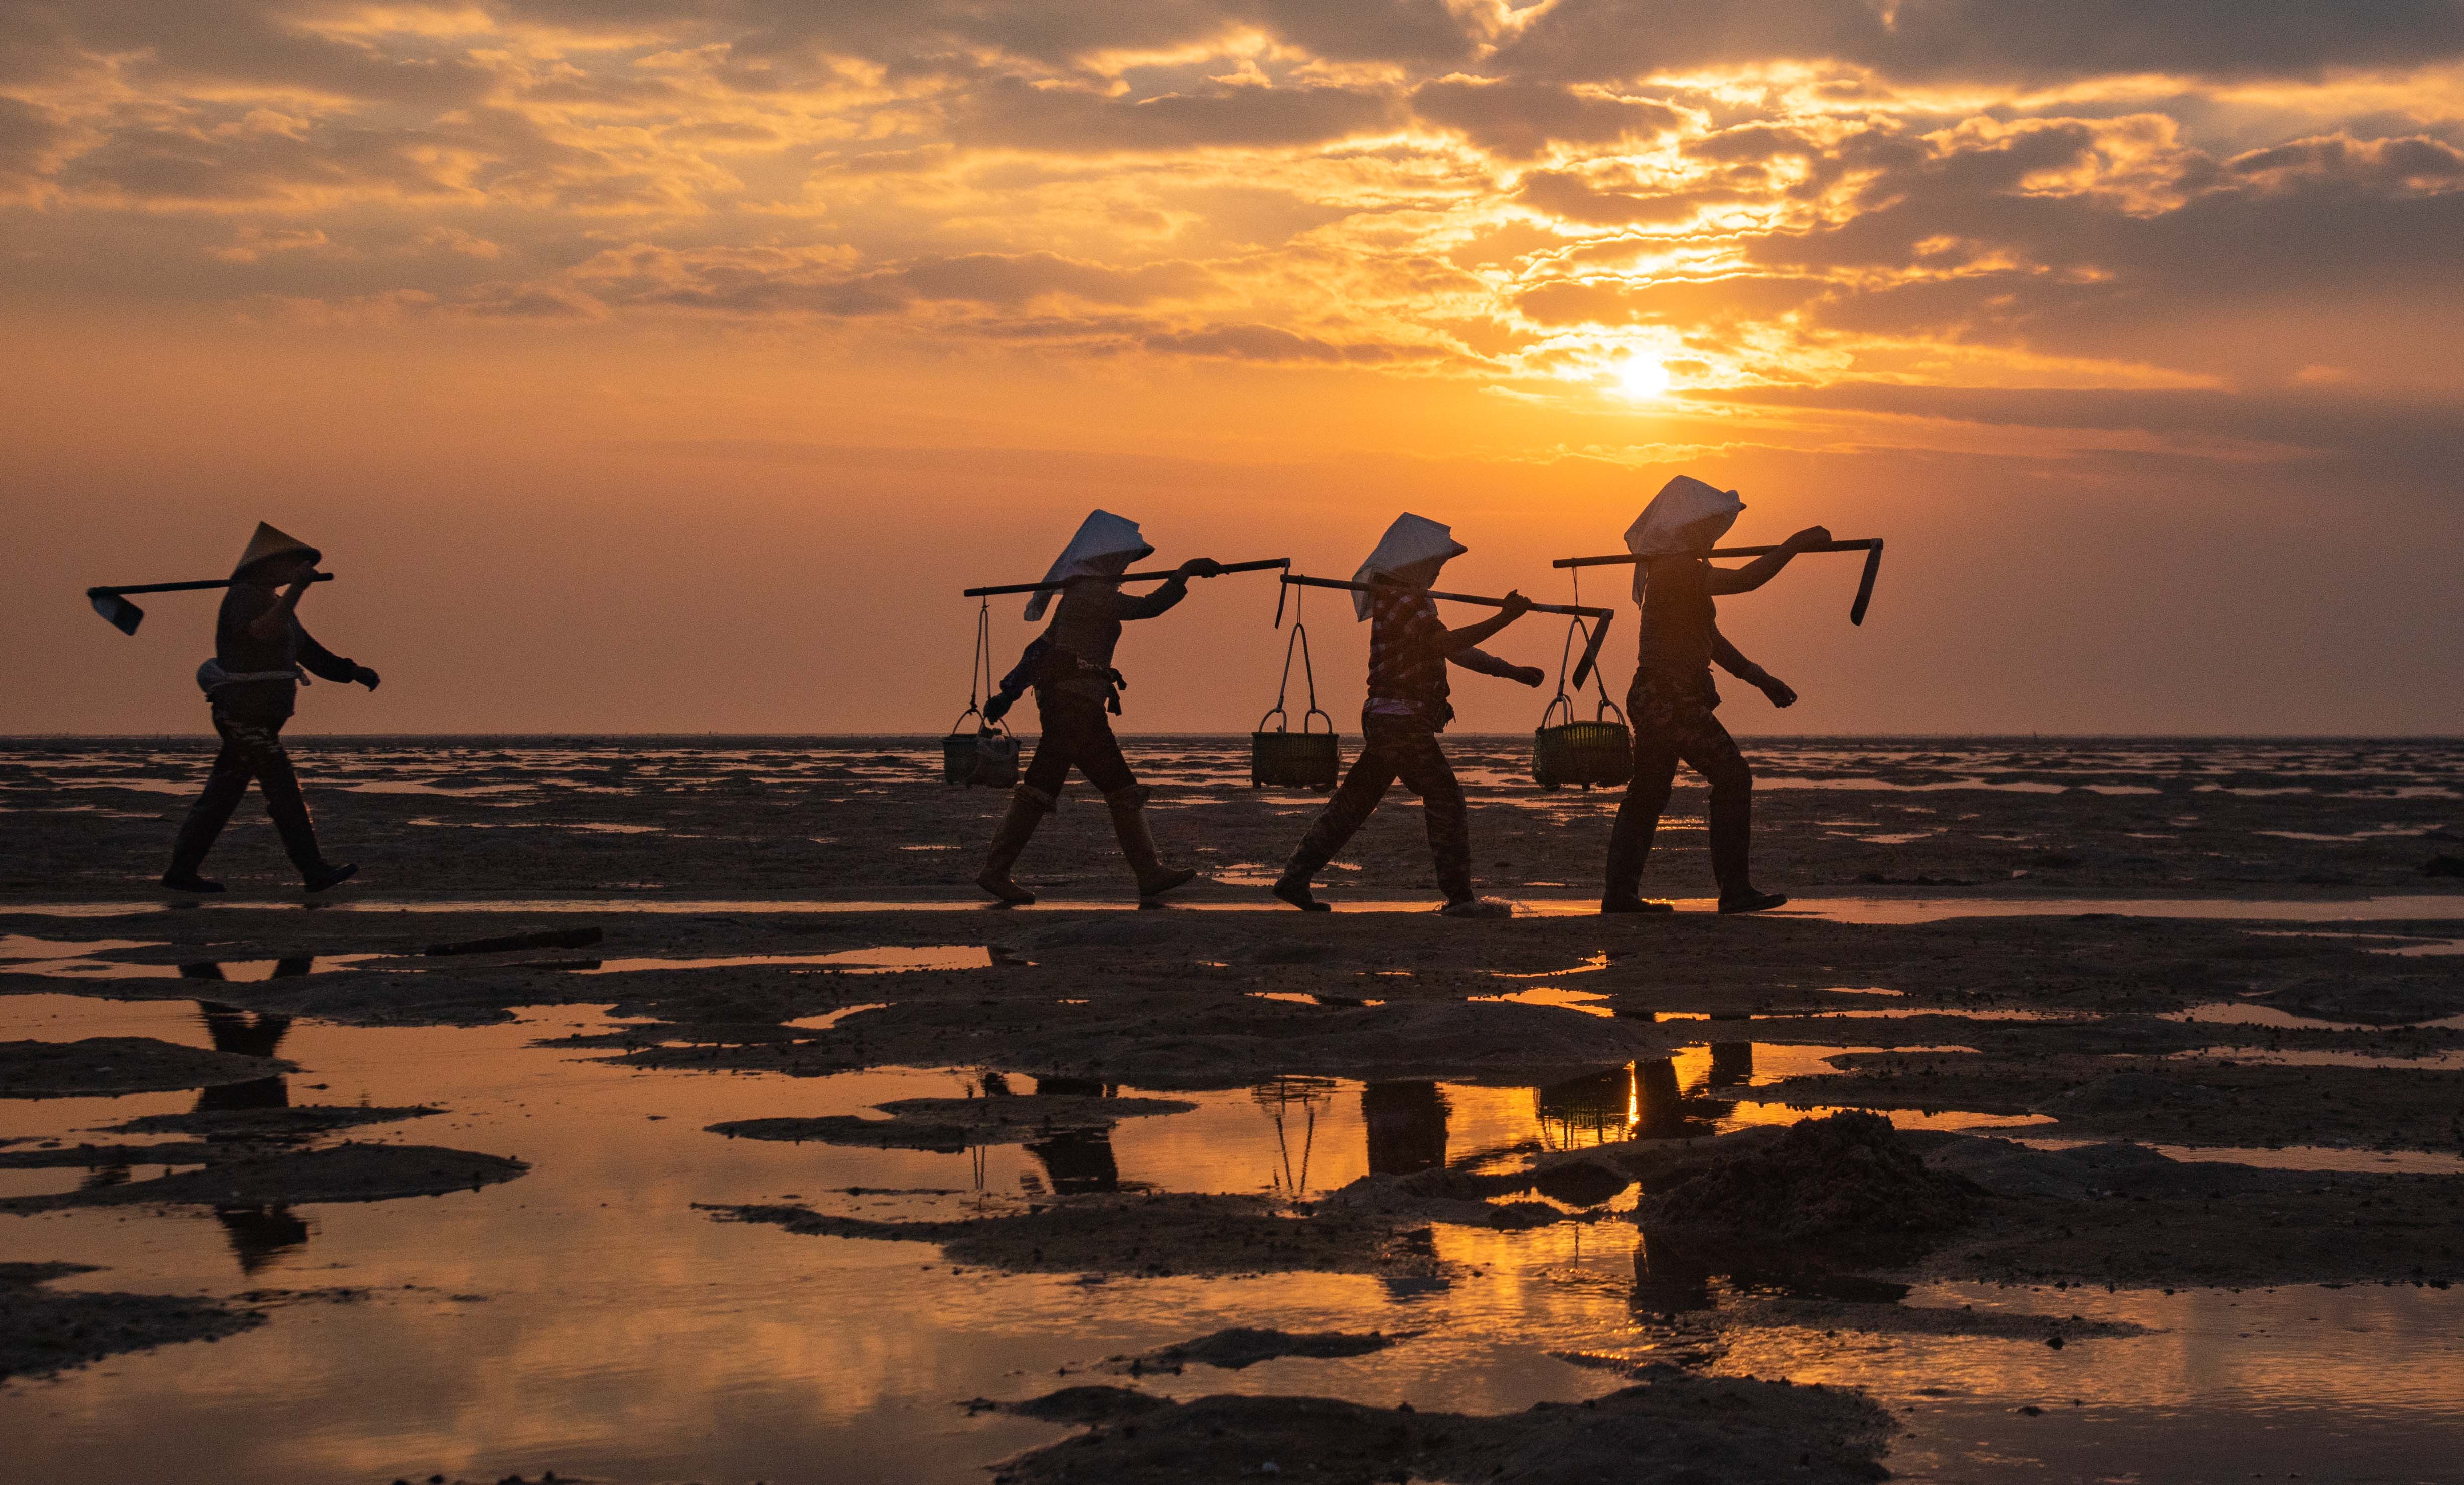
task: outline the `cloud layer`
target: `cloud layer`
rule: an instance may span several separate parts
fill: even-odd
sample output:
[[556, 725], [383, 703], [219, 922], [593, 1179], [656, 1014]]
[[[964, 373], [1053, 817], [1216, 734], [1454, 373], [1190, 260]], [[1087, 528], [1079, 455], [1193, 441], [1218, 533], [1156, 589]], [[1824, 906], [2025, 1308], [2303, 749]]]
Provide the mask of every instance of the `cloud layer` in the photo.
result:
[[1086, 357], [1199, 359], [1472, 380], [1511, 397], [1597, 403], [1638, 357], [1666, 366], [1692, 407], [1768, 419], [1827, 385], [2183, 389], [2268, 397], [2327, 386], [2452, 401], [2456, 374], [2418, 345], [2464, 332], [2453, 249], [2464, 230], [2464, 5], [2451, 1], [2166, 0], [2050, 7], [2014, 0], [1392, 1], [1336, 6], [1287, 0], [812, 5], [797, 0], [0, 0], [0, 232], [20, 303], [87, 309], [176, 302], [262, 319], [530, 323], [541, 334], [672, 319]]

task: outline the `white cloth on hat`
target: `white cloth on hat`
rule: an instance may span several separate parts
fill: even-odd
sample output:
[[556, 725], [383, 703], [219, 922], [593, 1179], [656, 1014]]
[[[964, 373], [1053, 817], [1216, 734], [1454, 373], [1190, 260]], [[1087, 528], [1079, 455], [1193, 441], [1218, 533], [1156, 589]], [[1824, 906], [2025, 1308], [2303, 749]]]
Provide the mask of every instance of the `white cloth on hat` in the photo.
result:
[[[1099, 509], [1091, 512], [1044, 579], [1044, 582], [1061, 582], [1076, 578], [1095, 575], [1100, 559], [1127, 554], [1133, 561], [1152, 554], [1154, 549], [1142, 539], [1137, 523]], [[1030, 595], [1023, 616], [1031, 623], [1042, 619], [1055, 591], [1049, 590]]]
[[[1678, 475], [1667, 482], [1624, 534], [1628, 550], [1639, 558], [1693, 550], [1717, 543], [1746, 508], [1735, 491], [1723, 491], [1691, 476]], [[1685, 529], [1705, 519], [1723, 518], [1707, 537], [1683, 535]], [[1638, 560], [1633, 582], [1633, 597], [1639, 602], [1645, 588], [1645, 566]]]
[[[1449, 558], [1463, 554], [1468, 549], [1452, 539], [1449, 526], [1406, 512], [1390, 525], [1375, 551], [1353, 575], [1353, 582], [1367, 584], [1381, 576], [1392, 577], [1400, 569], [1434, 557]], [[1373, 594], [1357, 590], [1353, 596], [1357, 621], [1366, 622], [1372, 617], [1374, 606]]]

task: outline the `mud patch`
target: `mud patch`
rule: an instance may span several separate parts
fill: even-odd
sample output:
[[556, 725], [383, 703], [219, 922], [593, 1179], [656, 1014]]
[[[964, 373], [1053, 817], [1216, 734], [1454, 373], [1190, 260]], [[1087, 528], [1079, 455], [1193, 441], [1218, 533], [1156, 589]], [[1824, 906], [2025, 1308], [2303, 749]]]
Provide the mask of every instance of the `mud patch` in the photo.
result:
[[113, 1355], [187, 1341], [214, 1340], [252, 1329], [265, 1321], [261, 1313], [210, 1300], [164, 1296], [51, 1290], [50, 1280], [97, 1269], [85, 1264], [0, 1262], [0, 1379], [49, 1377]]
[[1332, 1210], [1285, 1216], [1269, 1199], [1249, 1196], [1160, 1194], [1079, 1199], [1001, 1216], [948, 1221], [886, 1221], [821, 1213], [798, 1205], [709, 1206], [718, 1220], [771, 1223], [801, 1234], [935, 1243], [952, 1261], [1016, 1272], [1075, 1273], [1092, 1276], [1249, 1275], [1275, 1272], [1359, 1273], [1394, 1277], [1437, 1278], [1446, 1273], [1425, 1226], [1398, 1224], [1373, 1213]]
[[729, 1137], [951, 1152], [980, 1146], [1031, 1143], [1055, 1136], [1107, 1132], [1120, 1119], [1192, 1112], [1199, 1106], [1186, 1101], [1149, 1098], [1024, 1094], [986, 1098], [913, 1098], [875, 1105], [892, 1117], [880, 1121], [850, 1116], [780, 1117], [734, 1121], [709, 1125], [709, 1131]]
[[[1012, 1460], [994, 1476], [1004, 1485], [1058, 1485], [1061, 1481], [1125, 1480], [1251, 1481], [1281, 1476], [1343, 1482], [1413, 1479], [1498, 1481], [1506, 1485], [1571, 1485], [1574, 1481], [1643, 1479], [1706, 1485], [1713, 1481], [1791, 1479], [1832, 1485], [1888, 1478], [1881, 1459], [1892, 1423], [1887, 1413], [1854, 1393], [1781, 1383], [1702, 1378], [1665, 1367], [1652, 1369], [1647, 1383], [1580, 1404], [1542, 1404], [1521, 1413], [1488, 1416], [1375, 1408], [1318, 1398], [1219, 1396], [1150, 1408], [1111, 1397], [1091, 1432]], [[1095, 1409], [1081, 1396], [1041, 1416], [1083, 1420]], [[1072, 1388], [1071, 1394], [1126, 1389]]]
[[1938, 1137], [1925, 1164], [1993, 1193], [1978, 1207], [1977, 1224], [1924, 1262], [1927, 1275], [2027, 1282], [2091, 1282], [2130, 1287], [2257, 1285], [2405, 1280], [2441, 1285], [2464, 1277], [2464, 1178], [2275, 1169], [2213, 1162], [2178, 1162], [2126, 1144], [2041, 1151], [1989, 1138]]
[[342, 1128], [392, 1123], [444, 1113], [442, 1108], [426, 1105], [380, 1106], [298, 1105], [259, 1109], [205, 1110], [146, 1116], [104, 1127], [107, 1132], [134, 1134], [186, 1133], [215, 1140], [297, 1141]]
[[297, 1071], [293, 1064], [277, 1059], [184, 1046], [149, 1037], [91, 1037], [73, 1042], [24, 1040], [0, 1042], [0, 1097], [32, 1099], [170, 1091], [252, 1081]]
[[0, 1212], [32, 1212], [79, 1207], [154, 1204], [193, 1204], [218, 1207], [376, 1201], [475, 1189], [518, 1177], [530, 1168], [522, 1161], [435, 1147], [351, 1144], [321, 1149], [252, 1154], [198, 1169], [147, 1180], [60, 1193], [0, 1199]]
[[1190, 1364], [1235, 1371], [1279, 1358], [1347, 1358], [1382, 1351], [1408, 1337], [1374, 1332], [1359, 1334], [1337, 1332], [1293, 1333], [1268, 1328], [1232, 1327], [1194, 1340], [1135, 1356], [1108, 1357], [1101, 1369], [1114, 1373], [1135, 1376], [1150, 1372], [1179, 1373]]

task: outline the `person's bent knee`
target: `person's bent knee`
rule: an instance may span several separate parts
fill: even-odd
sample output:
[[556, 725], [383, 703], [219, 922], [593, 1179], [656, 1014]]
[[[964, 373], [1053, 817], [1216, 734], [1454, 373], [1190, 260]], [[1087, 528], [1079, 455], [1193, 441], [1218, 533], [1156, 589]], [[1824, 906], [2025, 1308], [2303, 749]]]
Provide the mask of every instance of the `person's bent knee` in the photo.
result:
[[1749, 795], [1754, 787], [1750, 767], [1740, 758], [1706, 771], [1706, 780], [1714, 794], [1725, 796], [1737, 796]]

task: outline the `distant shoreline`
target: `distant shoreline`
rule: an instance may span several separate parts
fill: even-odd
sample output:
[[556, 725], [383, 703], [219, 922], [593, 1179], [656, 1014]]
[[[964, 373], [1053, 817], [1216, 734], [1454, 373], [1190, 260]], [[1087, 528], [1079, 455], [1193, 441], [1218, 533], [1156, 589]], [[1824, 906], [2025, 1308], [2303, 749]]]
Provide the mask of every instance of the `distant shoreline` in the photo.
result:
[[[1737, 729], [1736, 735], [1765, 742], [1867, 742], [2041, 745], [2046, 744], [2206, 744], [2224, 743], [2309, 744], [2464, 743], [2464, 733], [2181, 733], [1852, 732], [1831, 733], [1760, 732]], [[947, 734], [938, 732], [491, 732], [402, 733], [361, 733], [294, 730], [285, 732], [287, 741], [414, 743], [493, 741], [891, 743], [929, 744]], [[121, 733], [46, 732], [0, 734], [0, 747], [38, 743], [212, 740], [210, 730], [190, 732]], [[1239, 740], [1252, 734], [1246, 732], [1121, 732], [1123, 739], [1181, 742]], [[1528, 737], [1529, 732], [1462, 731], [1448, 732], [1453, 738], [1491, 740]]]

